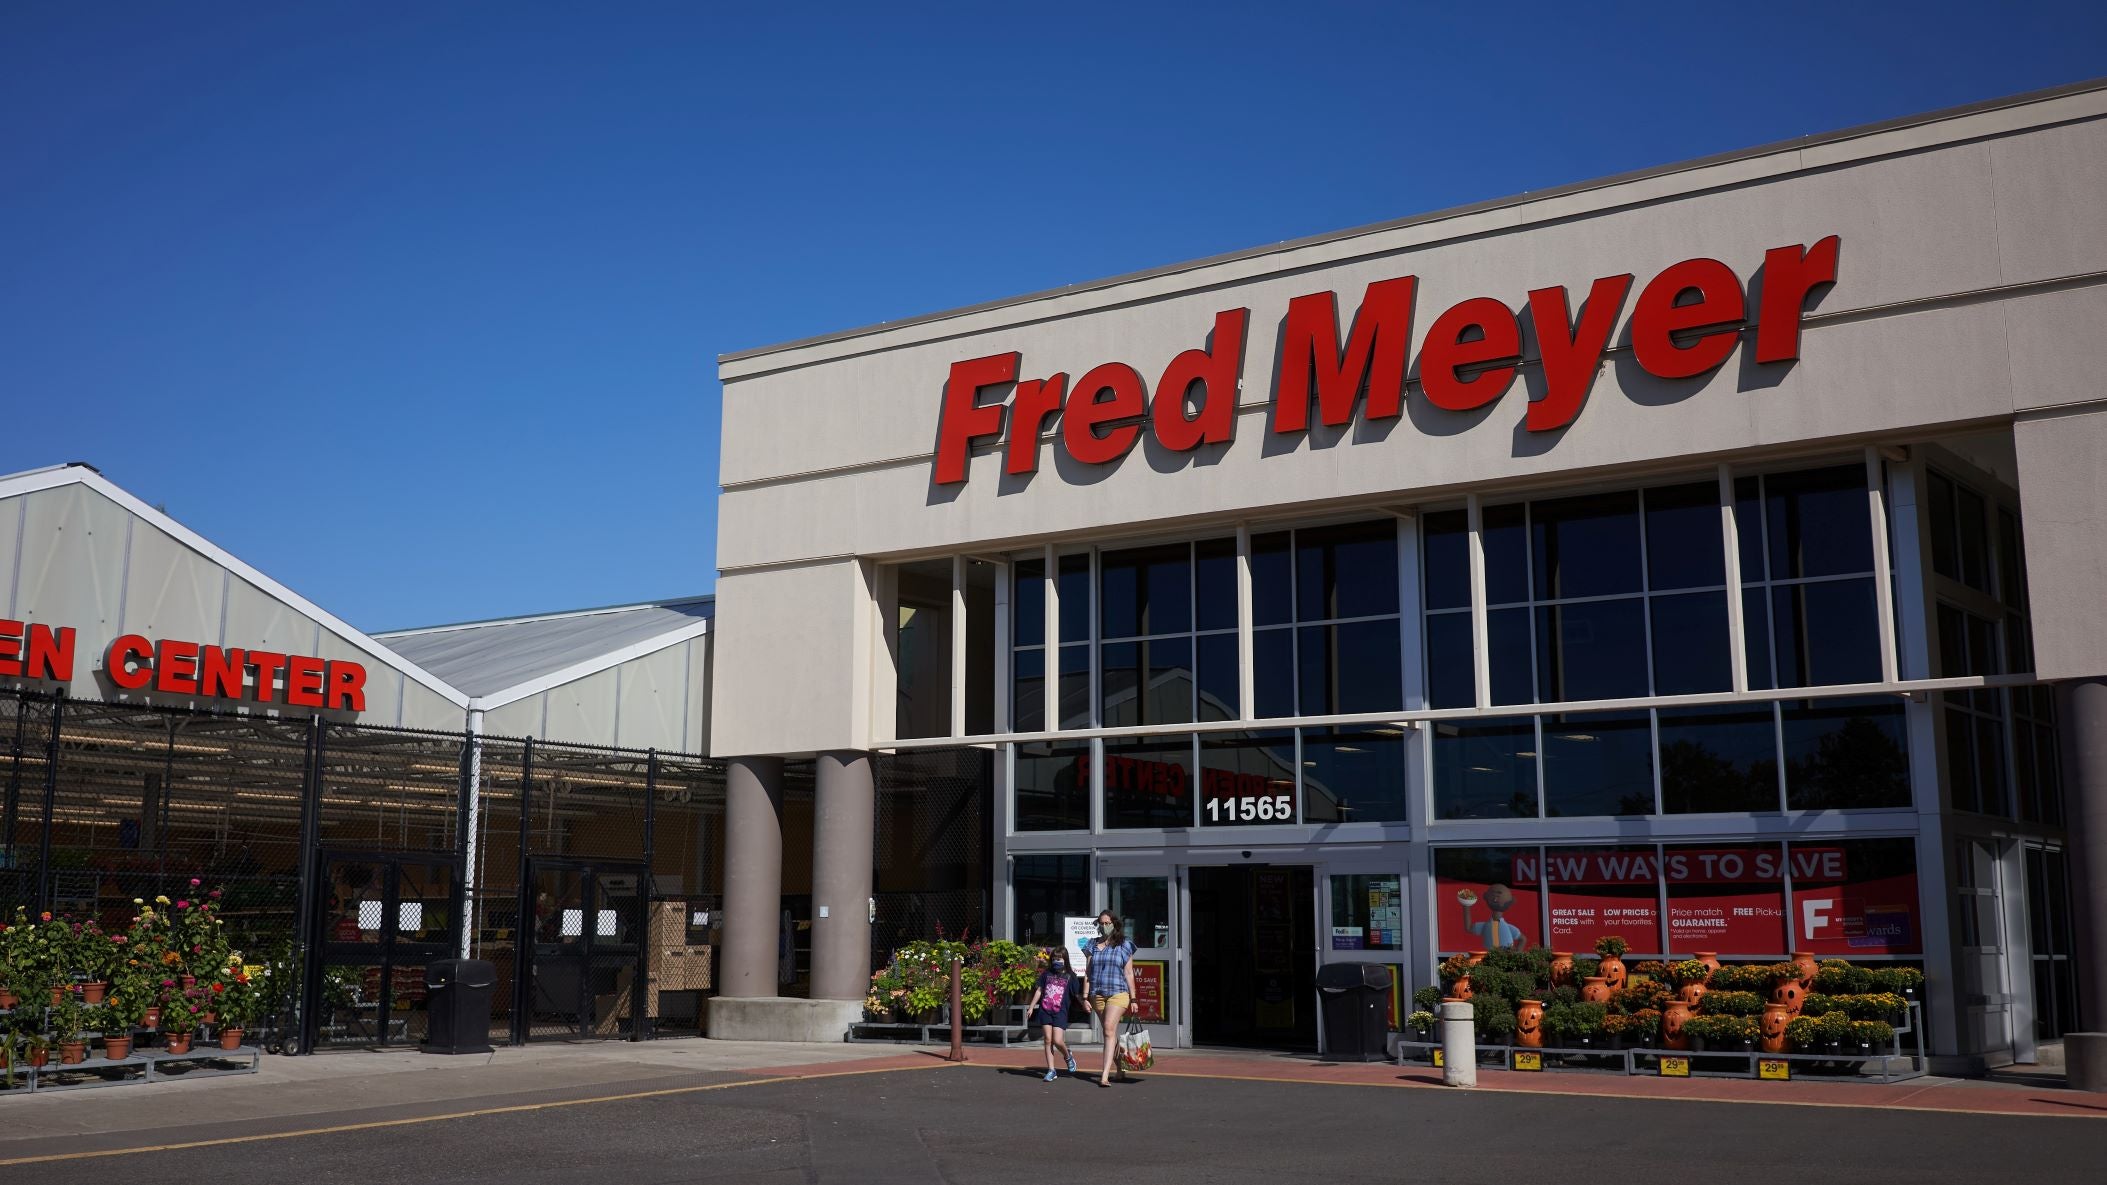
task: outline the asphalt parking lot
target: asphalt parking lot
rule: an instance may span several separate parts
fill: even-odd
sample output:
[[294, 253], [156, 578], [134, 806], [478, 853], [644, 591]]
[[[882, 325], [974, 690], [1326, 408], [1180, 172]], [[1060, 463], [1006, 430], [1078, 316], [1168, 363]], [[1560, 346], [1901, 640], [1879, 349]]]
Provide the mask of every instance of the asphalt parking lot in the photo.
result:
[[1724, 1182], [1807, 1178], [1870, 1182], [2097, 1181], [2107, 1127], [2095, 1119], [1895, 1112], [1856, 1108], [1428, 1090], [1157, 1075], [1106, 1090], [1073, 1078], [1046, 1084], [1034, 1072], [981, 1065], [930, 1068], [743, 1084], [648, 1085], [649, 1093], [601, 1102], [619, 1083], [569, 1098], [432, 1121], [227, 1142], [0, 1168], [0, 1180], [98, 1183], [139, 1171], [169, 1180], [505, 1182], [511, 1185], [588, 1182], [1015, 1182], [1047, 1177], [1164, 1182], [1360, 1182], [1414, 1180], [1505, 1185], [1560, 1175]]

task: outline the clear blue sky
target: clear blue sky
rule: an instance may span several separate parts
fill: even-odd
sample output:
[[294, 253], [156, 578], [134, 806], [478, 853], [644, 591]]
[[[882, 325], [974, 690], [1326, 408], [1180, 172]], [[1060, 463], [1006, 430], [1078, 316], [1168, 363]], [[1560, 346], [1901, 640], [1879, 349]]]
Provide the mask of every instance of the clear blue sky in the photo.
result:
[[2065, 82], [2107, 71], [2107, 5], [1966, 3], [1558, 6], [1283, 3], [966, 4], [96, 3], [12, 0], [0, 21], [0, 472], [79, 458], [353, 623], [374, 629], [699, 592], [713, 584], [719, 353]]

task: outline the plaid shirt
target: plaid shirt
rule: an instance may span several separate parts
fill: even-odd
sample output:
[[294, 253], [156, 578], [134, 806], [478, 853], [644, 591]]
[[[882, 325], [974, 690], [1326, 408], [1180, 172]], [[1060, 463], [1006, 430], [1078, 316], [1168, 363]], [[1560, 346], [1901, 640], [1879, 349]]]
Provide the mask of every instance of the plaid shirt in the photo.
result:
[[1093, 996], [1111, 996], [1128, 991], [1124, 970], [1136, 950], [1132, 941], [1124, 941], [1117, 946], [1107, 945], [1103, 939], [1093, 939], [1087, 948], [1090, 990]]

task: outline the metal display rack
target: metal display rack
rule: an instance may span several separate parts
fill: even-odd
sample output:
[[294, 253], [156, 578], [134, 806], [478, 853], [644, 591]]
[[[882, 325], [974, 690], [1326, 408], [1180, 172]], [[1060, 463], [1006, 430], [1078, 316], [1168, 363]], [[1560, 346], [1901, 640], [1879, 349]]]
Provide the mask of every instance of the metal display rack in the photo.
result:
[[[1788, 1076], [1797, 1067], [1833, 1071], [1822, 1076], [1828, 1080], [1895, 1083], [1925, 1076], [1928, 1072], [1919, 1002], [1909, 1001], [1903, 1024], [1895, 1026], [1895, 1037], [1891, 1049], [1868, 1054], [1824, 1053], [1766, 1053], [1759, 1050], [1667, 1049], [1651, 1047], [1525, 1047], [1509, 1045], [1476, 1045], [1480, 1064], [1514, 1067], [1516, 1053], [1542, 1055], [1545, 1071], [1615, 1073], [1627, 1075], [1662, 1074], [1661, 1058], [1685, 1059], [1690, 1077], [1763, 1078], [1763, 1063], [1785, 1062]], [[1398, 1038], [1395, 1059], [1400, 1067], [1416, 1057], [1430, 1060], [1442, 1043]], [[1904, 1053], [1905, 1037], [1912, 1049]]]
[[27, 1075], [27, 1093], [75, 1090], [258, 1073], [261, 1049], [246, 1044], [230, 1051], [214, 1045], [208, 1048], [193, 1048], [184, 1054], [173, 1054], [159, 1049], [136, 1051], [122, 1060], [94, 1057], [72, 1064], [50, 1063], [41, 1067], [27, 1066], [17, 1068]]
[[[851, 1026], [846, 1040], [851, 1043], [940, 1044], [950, 1040], [948, 1005], [938, 1010], [937, 1018], [928, 1023], [906, 1022], [859, 1022]], [[1021, 1005], [1001, 1005], [990, 1010], [989, 1018], [997, 1023], [964, 1024], [961, 1030], [964, 1041], [996, 1044], [1004, 1048], [1032, 1037]]]

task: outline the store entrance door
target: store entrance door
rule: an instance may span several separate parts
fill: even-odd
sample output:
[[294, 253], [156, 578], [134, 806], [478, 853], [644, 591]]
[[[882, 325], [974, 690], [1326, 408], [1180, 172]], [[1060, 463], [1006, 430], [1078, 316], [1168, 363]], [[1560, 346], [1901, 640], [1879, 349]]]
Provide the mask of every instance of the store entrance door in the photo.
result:
[[633, 1036], [645, 994], [646, 979], [643, 965], [646, 876], [642, 865], [538, 859], [530, 861], [531, 919], [529, 974], [518, 984], [525, 997], [520, 1006], [529, 1040]]
[[1316, 1049], [1314, 874], [1311, 866], [1232, 865], [1190, 867], [1192, 1039], [1196, 1045], [1225, 1045], [1304, 1049]]
[[425, 968], [430, 961], [450, 957], [458, 947], [461, 894], [458, 860], [451, 854], [323, 852], [316, 866], [315, 923], [318, 939], [307, 949], [300, 1047], [414, 1045], [422, 1041], [427, 1027]]

